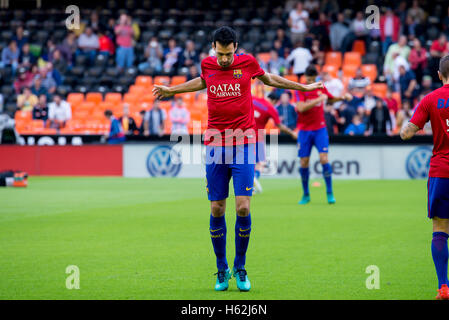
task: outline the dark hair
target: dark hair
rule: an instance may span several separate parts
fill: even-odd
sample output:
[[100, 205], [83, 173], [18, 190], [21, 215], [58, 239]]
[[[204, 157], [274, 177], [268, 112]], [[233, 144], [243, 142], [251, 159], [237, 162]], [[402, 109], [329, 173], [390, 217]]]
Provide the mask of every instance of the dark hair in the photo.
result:
[[108, 109], [104, 111], [104, 115], [107, 117], [113, 116], [111, 115], [113, 114], [111, 110]]
[[311, 77], [319, 75], [318, 74], [318, 72], [315, 66], [314, 65], [310, 65], [306, 68], [305, 73], [306, 76], [311, 76]]
[[449, 79], [449, 55], [446, 55], [440, 59], [439, 66], [439, 71], [441, 74], [445, 79]]
[[214, 31], [213, 36], [213, 42], [215, 46], [217, 41], [218, 42], [223, 46], [227, 46], [231, 43], [233, 43], [235, 47], [237, 43], [237, 36], [235, 31], [231, 28], [227, 26], [222, 26]]

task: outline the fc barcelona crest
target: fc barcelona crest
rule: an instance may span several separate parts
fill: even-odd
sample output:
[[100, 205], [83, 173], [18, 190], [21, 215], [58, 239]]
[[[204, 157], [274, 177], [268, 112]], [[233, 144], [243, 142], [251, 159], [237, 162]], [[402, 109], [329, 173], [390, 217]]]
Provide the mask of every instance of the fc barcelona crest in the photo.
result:
[[240, 69], [237, 69], [233, 70], [233, 77], [237, 79], [240, 79], [242, 76], [242, 70]]

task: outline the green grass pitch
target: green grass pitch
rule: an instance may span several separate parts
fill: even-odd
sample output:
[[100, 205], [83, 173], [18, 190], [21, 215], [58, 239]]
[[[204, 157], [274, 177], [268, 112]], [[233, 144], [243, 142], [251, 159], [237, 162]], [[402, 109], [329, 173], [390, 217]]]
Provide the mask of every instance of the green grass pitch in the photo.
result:
[[[337, 205], [326, 204], [324, 185], [311, 188], [312, 202], [306, 206], [298, 206], [301, 183], [297, 180], [261, 179], [265, 192], [252, 198], [252, 231], [246, 265], [253, 288], [249, 293], [239, 293], [232, 278], [228, 292], [213, 292], [215, 260], [209, 235], [209, 203], [206, 197], [204, 179], [164, 179], [31, 177], [27, 189], [6, 188], [0, 189], [0, 299], [433, 299], [436, 294], [436, 277], [430, 251], [431, 223], [426, 216], [426, 184], [424, 180], [404, 181], [333, 181]], [[234, 252], [235, 197], [229, 197], [227, 210], [228, 236], [228, 260], [232, 268]], [[80, 290], [67, 290], [65, 268], [74, 264], [80, 269]], [[368, 265], [377, 265], [380, 271], [380, 289], [367, 290], [365, 282], [368, 275], [365, 271]]]

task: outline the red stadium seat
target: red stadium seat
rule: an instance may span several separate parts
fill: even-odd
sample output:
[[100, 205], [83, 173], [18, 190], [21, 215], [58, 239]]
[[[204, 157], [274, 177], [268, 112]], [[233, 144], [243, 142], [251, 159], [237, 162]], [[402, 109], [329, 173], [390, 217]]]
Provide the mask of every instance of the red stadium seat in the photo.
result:
[[85, 97], [86, 102], [93, 102], [94, 104], [98, 104], [103, 101], [103, 97], [101, 93], [99, 92], [88, 92], [86, 95], [86, 99]]
[[354, 78], [356, 75], [357, 70], [359, 67], [355, 65], [347, 64], [349, 65], [343, 65], [342, 72], [343, 70], [343, 76], [346, 77], [350, 78]]
[[353, 43], [352, 50], [353, 52], [357, 52], [360, 53], [361, 56], [365, 55], [366, 51], [366, 49], [365, 42], [362, 40], [355, 40]]
[[262, 52], [258, 54], [257, 57], [259, 60], [265, 63], [268, 63], [271, 57], [270, 53], [268, 52]]
[[377, 77], [377, 66], [374, 64], [364, 64], [361, 66], [362, 72], [362, 74], [366, 77], [370, 78], [371, 82], [374, 82]]
[[324, 65], [322, 69], [322, 72], [326, 72], [330, 74], [332, 77], [337, 78], [338, 76], [338, 68], [334, 65]]
[[110, 92], [108, 93], [106, 93], [104, 102], [108, 102], [113, 104], [117, 104], [122, 103], [122, 95], [120, 93]]
[[344, 56], [343, 65], [343, 66], [348, 65], [353, 65], [360, 66], [361, 64], [361, 54], [358, 52], [346, 52]]
[[153, 80], [151, 76], [148, 76], [140, 75], [136, 77], [136, 79], [135, 84], [140, 86], [149, 87], [153, 85]]
[[341, 66], [342, 64], [342, 53], [340, 52], [327, 52], [325, 56], [325, 65], [332, 65], [336, 67], [338, 70]]
[[84, 94], [82, 93], [69, 93], [67, 96], [67, 97], [66, 101], [72, 105], [72, 107], [76, 105], [78, 105], [84, 102]]
[[172, 86], [177, 85], [183, 83], [187, 81], [187, 77], [182, 75], [178, 76], [173, 76], [171, 79], [171, 84]]

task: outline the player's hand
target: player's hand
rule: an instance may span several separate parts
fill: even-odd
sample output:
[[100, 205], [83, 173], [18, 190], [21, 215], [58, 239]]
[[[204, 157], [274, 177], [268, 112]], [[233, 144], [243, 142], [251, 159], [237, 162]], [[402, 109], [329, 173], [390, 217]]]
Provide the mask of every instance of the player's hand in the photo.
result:
[[320, 82], [317, 82], [307, 85], [308, 91], [312, 91], [318, 89], [324, 89], [324, 85], [322, 81], [318, 81]]
[[298, 135], [297, 132], [293, 131], [292, 131], [291, 135], [294, 140], [296, 141], [298, 139]]
[[175, 94], [171, 92], [169, 87], [161, 85], [154, 85], [154, 87], [152, 90], [153, 95], [157, 97], [158, 99], [171, 97], [172, 96]]
[[349, 101], [350, 101], [354, 98], [353, 97], [350, 93], [347, 93], [343, 96], [344, 100]]

